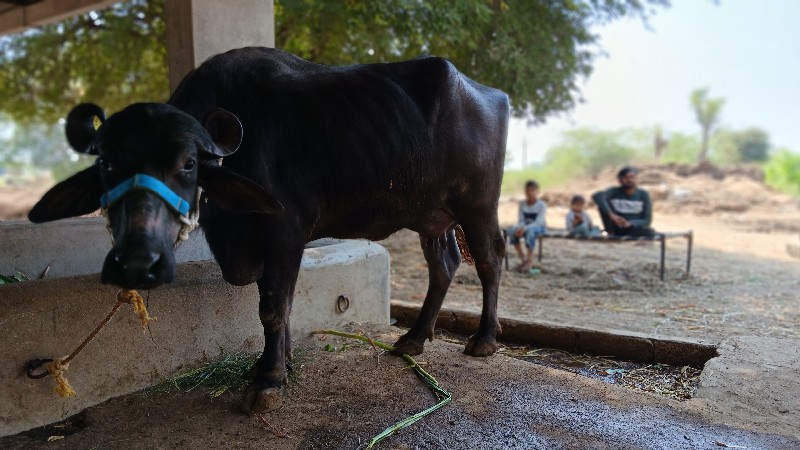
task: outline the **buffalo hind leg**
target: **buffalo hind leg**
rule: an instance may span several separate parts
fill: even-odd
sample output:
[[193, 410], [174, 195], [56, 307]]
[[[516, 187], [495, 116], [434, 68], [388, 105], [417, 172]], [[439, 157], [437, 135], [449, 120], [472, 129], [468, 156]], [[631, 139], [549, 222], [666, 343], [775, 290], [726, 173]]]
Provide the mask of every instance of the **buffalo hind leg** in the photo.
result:
[[285, 355], [287, 370], [292, 371], [293, 369], [292, 365], [293, 353], [292, 341], [291, 337], [290, 320], [292, 303], [290, 299], [288, 316], [286, 321], [285, 330], [285, 340], [284, 344], [285, 350]]
[[245, 390], [242, 400], [245, 411], [260, 413], [272, 410], [280, 406], [284, 391], [284, 386], [287, 381], [287, 359], [291, 351], [291, 337], [288, 329], [291, 300], [299, 270], [300, 259], [302, 255], [302, 249], [288, 261], [284, 259], [265, 266], [265, 275], [257, 282], [259, 291], [259, 315], [264, 331], [265, 340], [263, 353], [251, 371], [253, 378], [250, 384]]
[[455, 235], [455, 227], [451, 227], [446, 233], [437, 238], [426, 238], [420, 235], [420, 243], [428, 266], [429, 276], [429, 285], [426, 297], [417, 320], [408, 332], [399, 339], [395, 344], [394, 354], [399, 355], [405, 354], [416, 355], [422, 353], [425, 340], [433, 340], [435, 323], [443, 301], [455, 273], [461, 262], [461, 258]]
[[468, 247], [471, 254], [475, 261], [476, 270], [482, 284], [483, 298], [482, 312], [479, 327], [476, 333], [469, 338], [464, 353], [474, 356], [480, 357], [492, 355], [499, 347], [496, 340], [496, 336], [500, 328], [497, 313], [497, 301], [502, 261], [505, 253], [505, 243], [498, 224], [496, 210], [489, 213], [469, 215], [468, 223], [462, 223]]

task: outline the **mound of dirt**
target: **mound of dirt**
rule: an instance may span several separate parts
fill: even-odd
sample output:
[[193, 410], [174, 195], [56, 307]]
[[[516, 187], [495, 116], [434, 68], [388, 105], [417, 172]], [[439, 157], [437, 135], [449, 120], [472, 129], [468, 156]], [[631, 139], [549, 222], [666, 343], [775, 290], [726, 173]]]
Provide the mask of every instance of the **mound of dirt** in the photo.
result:
[[[674, 164], [645, 166], [640, 168], [639, 185], [650, 192], [656, 212], [675, 214], [713, 215], [718, 214], [725, 215], [733, 213], [756, 212], [797, 211], [800, 207], [800, 202], [767, 186], [764, 182], [763, 172], [758, 167], [744, 166], [721, 168], [708, 164], [693, 166]], [[565, 187], [552, 190], [546, 189], [542, 197], [550, 206], [568, 207], [570, 198], [576, 194], [582, 194], [588, 197], [595, 191], [615, 185], [615, 169], [607, 169], [595, 177], [574, 182]]]
[[7, 220], [21, 220], [26, 218], [27, 214], [34, 205], [53, 184], [51, 179], [46, 179], [36, 185], [20, 186], [0, 186], [0, 221]]

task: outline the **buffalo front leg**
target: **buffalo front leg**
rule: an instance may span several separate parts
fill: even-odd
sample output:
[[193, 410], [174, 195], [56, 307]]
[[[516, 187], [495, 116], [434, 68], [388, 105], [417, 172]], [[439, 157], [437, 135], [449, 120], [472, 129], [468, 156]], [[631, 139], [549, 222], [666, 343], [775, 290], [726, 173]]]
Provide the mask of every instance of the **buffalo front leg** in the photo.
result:
[[282, 260], [280, 269], [277, 264], [265, 270], [265, 275], [257, 282], [259, 291], [259, 315], [264, 331], [265, 340], [263, 353], [251, 371], [253, 378], [243, 395], [243, 406], [249, 412], [260, 413], [274, 409], [280, 406], [287, 377], [287, 359], [291, 350], [291, 337], [288, 330], [291, 301], [299, 269], [301, 250], [295, 261], [288, 263]]
[[433, 239], [420, 236], [420, 243], [428, 266], [429, 276], [429, 285], [426, 297], [417, 320], [408, 332], [399, 339], [395, 344], [394, 354], [399, 355], [405, 354], [416, 355], [422, 353], [425, 340], [433, 340], [436, 320], [446, 294], [455, 273], [461, 262], [461, 258], [455, 235], [455, 228], [451, 227], [446, 233], [439, 237]]

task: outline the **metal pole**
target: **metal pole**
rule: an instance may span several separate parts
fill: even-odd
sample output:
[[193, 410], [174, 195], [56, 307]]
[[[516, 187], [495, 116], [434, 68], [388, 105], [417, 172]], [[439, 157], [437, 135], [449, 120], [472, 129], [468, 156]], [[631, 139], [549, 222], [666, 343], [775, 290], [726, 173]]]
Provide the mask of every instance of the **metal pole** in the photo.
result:
[[661, 245], [660, 268], [660, 280], [664, 282], [665, 276], [665, 259], [666, 241], [666, 237], [662, 234], [660, 237]]
[[690, 274], [693, 245], [693, 231], [690, 231], [688, 237], [687, 250], [686, 273], [688, 275]]
[[538, 261], [541, 262], [542, 260], [542, 254], [543, 240], [544, 236], [543, 235], [539, 235], [538, 238], [539, 249], [538, 250]]

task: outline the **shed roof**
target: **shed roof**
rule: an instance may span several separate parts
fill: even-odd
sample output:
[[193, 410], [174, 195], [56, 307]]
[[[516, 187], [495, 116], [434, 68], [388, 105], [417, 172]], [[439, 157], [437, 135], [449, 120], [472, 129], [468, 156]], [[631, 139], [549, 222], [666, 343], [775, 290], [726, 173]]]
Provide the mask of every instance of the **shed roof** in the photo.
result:
[[0, 0], [0, 35], [15, 33], [23, 31], [28, 28], [47, 24], [53, 22], [91, 10], [103, 8], [120, 0]]

